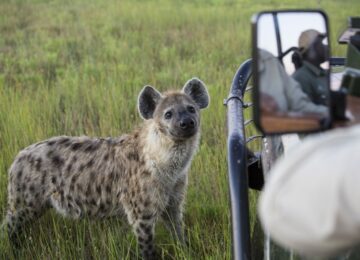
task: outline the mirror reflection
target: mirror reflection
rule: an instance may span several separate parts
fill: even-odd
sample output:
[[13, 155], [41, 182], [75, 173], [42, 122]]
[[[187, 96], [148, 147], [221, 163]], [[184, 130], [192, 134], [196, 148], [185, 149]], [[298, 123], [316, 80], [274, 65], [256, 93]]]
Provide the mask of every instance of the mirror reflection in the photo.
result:
[[276, 133], [310, 131], [318, 130], [327, 126], [330, 122], [329, 109], [330, 101], [329, 80], [329, 55], [326, 20], [321, 13], [313, 12], [294, 13], [296, 12], [281, 12], [279, 13], [267, 13], [259, 15], [257, 25], [256, 54], [257, 66], [255, 75], [259, 90], [259, 110], [261, 128], [267, 133]]

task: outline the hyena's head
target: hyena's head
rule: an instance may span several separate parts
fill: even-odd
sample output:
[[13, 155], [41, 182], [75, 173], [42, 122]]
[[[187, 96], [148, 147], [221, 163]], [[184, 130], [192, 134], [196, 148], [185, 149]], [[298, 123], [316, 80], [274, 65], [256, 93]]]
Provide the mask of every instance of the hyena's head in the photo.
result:
[[159, 131], [174, 140], [183, 140], [192, 137], [198, 132], [200, 123], [200, 109], [206, 108], [209, 103], [209, 95], [205, 85], [202, 81], [196, 78], [191, 78], [184, 86], [180, 92], [171, 92], [162, 94], [154, 88], [150, 86], [145, 86], [138, 96], [138, 108], [141, 116], [146, 120], [152, 119], [157, 124]]

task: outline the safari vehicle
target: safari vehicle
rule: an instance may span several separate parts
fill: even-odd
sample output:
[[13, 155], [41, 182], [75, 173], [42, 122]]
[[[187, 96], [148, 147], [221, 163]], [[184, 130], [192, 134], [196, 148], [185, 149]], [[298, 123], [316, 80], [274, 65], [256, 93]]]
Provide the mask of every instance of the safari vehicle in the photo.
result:
[[[227, 107], [228, 145], [227, 149], [228, 161], [228, 169], [231, 205], [233, 259], [282, 259], [286, 253], [280, 253], [282, 257], [277, 256], [275, 252], [286, 251], [277, 249], [272, 245], [270, 237], [265, 233], [263, 243], [262, 256], [250, 249], [255, 246], [250, 237], [249, 204], [249, 187], [260, 191], [266, 180], [267, 174], [278, 156], [285, 152], [288, 146], [299, 141], [299, 135], [287, 135], [293, 133], [300, 134], [300, 137], [319, 131], [326, 131], [336, 127], [344, 127], [360, 123], [360, 18], [349, 18], [348, 27], [338, 39], [339, 44], [347, 44], [347, 58], [335, 58], [330, 56], [329, 26], [327, 16], [322, 10], [284, 10], [276, 11], [260, 12], [252, 17], [252, 58], [241, 64], [233, 79], [229, 95], [224, 103]], [[304, 97], [301, 93], [293, 96], [290, 88], [294, 81], [292, 77], [304, 64], [304, 54], [304, 42], [310, 43], [314, 30], [321, 38], [319, 45], [329, 46], [323, 50], [315, 49], [323, 52], [324, 59], [318, 62], [322, 74], [315, 74], [322, 79], [314, 79], [317, 85], [322, 83], [326, 91], [322, 93], [323, 97], [322, 103], [317, 103], [307, 94], [313, 104], [305, 103], [301, 107], [299, 104]], [[262, 146], [261, 151], [253, 152], [247, 148], [247, 143], [260, 138]], [[245, 133], [245, 128], [254, 122], [260, 134], [247, 137]], [[245, 118], [244, 110], [253, 107], [253, 118]], [[245, 102], [244, 94], [252, 91], [252, 102]], [[274, 68], [285, 71], [281, 76], [274, 74]], [[249, 86], [251, 76], [253, 80], [253, 87]], [[284, 104], [275, 105], [277, 101]], [[261, 57], [265, 53], [268, 58]], [[322, 107], [322, 111], [316, 109]]]

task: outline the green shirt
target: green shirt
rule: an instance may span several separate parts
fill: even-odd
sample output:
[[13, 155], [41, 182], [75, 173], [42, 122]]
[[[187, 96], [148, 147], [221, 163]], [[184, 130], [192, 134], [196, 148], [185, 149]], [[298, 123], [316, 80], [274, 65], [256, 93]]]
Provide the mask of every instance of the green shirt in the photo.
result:
[[312, 101], [316, 104], [328, 105], [329, 101], [329, 93], [328, 84], [327, 80], [326, 73], [322, 68], [319, 68], [304, 60], [302, 68], [300, 68], [292, 75], [294, 79], [300, 83], [302, 89], [309, 97]]

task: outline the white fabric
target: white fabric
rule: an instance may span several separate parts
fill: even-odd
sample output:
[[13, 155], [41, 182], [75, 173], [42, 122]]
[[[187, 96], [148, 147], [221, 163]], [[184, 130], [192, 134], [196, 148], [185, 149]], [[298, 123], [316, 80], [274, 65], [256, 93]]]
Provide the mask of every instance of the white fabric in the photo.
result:
[[299, 134], [283, 134], [285, 135], [281, 135], [281, 139], [284, 147], [284, 155], [286, 156], [288, 152], [292, 149], [296, 149], [296, 148], [300, 143], [301, 141], [298, 135]]
[[286, 156], [277, 161], [270, 173], [259, 202], [259, 214], [264, 228], [279, 244], [303, 254], [311, 256], [328, 256], [339, 252], [360, 243], [360, 126], [354, 126], [350, 128], [333, 130], [323, 134], [312, 137], [308, 137], [296, 147], [292, 148]]

